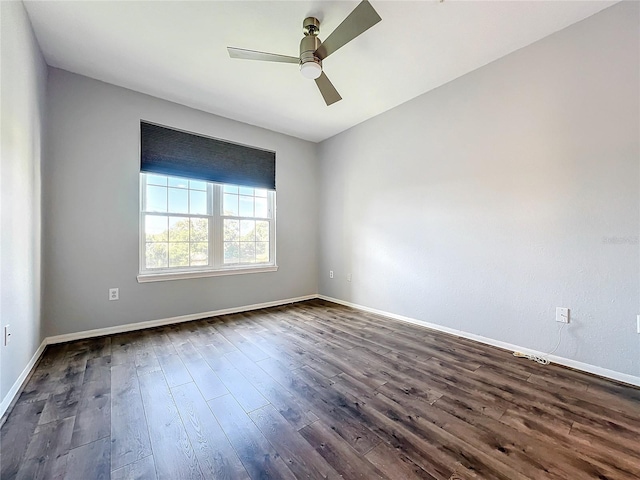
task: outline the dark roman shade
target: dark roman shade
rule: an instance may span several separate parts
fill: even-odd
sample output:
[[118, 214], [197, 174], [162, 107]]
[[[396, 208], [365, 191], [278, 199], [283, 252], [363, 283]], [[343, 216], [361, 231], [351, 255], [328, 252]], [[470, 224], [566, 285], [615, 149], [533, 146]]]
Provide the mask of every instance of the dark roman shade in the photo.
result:
[[184, 177], [219, 183], [234, 184], [275, 190], [275, 152], [250, 147], [173, 129], [141, 121], [141, 172]]

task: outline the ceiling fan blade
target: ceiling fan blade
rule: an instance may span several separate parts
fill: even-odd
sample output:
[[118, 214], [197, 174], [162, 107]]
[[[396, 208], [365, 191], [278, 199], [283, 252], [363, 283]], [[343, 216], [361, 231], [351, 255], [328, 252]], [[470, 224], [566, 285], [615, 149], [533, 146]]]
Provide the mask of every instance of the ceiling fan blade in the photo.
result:
[[341, 100], [342, 98], [323, 71], [320, 76], [315, 81], [327, 105], [328, 106]]
[[226, 47], [231, 58], [235, 58], [253, 60], [299, 64], [300, 62], [299, 58], [295, 57], [249, 50], [232, 47]]
[[328, 37], [318, 48], [314, 54], [319, 58], [324, 59], [349, 42], [376, 24], [381, 21], [381, 17], [367, 0], [363, 0]]

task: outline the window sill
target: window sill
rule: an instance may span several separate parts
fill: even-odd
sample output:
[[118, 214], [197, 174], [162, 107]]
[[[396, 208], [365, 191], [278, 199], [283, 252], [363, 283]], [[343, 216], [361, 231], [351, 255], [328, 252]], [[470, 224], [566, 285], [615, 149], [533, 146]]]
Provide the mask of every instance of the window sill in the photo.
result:
[[170, 272], [147, 273], [139, 274], [137, 278], [138, 283], [143, 283], [176, 280], [221, 276], [258, 273], [270, 272], [274, 272], [278, 270], [278, 266], [274, 265], [269, 266], [255, 267], [240, 267], [216, 270], [196, 271]]

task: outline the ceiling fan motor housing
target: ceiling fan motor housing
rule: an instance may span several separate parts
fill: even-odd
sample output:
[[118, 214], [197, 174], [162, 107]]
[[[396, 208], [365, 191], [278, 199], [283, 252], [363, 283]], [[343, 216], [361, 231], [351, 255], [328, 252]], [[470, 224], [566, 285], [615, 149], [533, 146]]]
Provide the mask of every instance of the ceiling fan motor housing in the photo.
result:
[[[313, 17], [307, 17], [303, 23], [304, 34], [305, 34], [300, 43], [300, 68], [302, 73], [306, 76], [305, 71], [318, 73], [317, 74], [308, 78], [317, 78], [320, 74], [322, 70], [322, 61], [314, 54], [320, 45], [321, 42], [317, 35], [319, 31], [320, 24], [319, 20]], [[315, 65], [305, 65], [310, 63]]]

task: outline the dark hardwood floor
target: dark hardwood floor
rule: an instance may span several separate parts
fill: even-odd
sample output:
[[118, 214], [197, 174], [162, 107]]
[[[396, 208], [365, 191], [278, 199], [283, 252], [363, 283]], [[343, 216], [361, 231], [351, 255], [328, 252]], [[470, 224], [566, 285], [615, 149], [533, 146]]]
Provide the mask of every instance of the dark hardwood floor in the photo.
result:
[[510, 352], [318, 300], [49, 347], [1, 429], [0, 459], [2, 479], [274, 479], [315, 478], [376, 479], [640, 479], [640, 390], [554, 365], [544, 366], [513, 357]]

